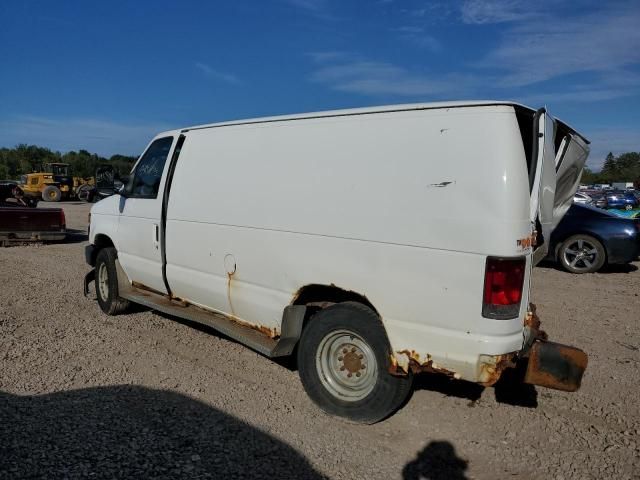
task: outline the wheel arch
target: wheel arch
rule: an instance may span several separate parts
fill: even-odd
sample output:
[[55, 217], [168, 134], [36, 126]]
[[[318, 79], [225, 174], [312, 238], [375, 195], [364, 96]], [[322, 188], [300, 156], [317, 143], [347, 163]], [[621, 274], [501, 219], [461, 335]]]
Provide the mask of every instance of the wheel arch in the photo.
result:
[[115, 248], [115, 245], [111, 238], [108, 235], [101, 233], [94, 235], [93, 244], [93, 248], [91, 252], [90, 265], [95, 266], [96, 261], [98, 253], [103, 249], [111, 247]]
[[298, 289], [294, 295], [290, 305], [302, 305], [310, 307], [324, 308], [332, 304], [350, 301], [361, 303], [366, 306], [372, 309], [376, 314], [380, 315], [378, 311], [365, 295], [355, 291], [342, 288], [333, 284], [328, 285], [324, 284], [307, 284]]
[[304, 307], [305, 309], [304, 314], [299, 317], [298, 321], [302, 323], [299, 328], [300, 335], [316, 313], [334, 304], [345, 302], [357, 302], [371, 309], [379, 318], [387, 336], [386, 327], [378, 310], [368, 298], [363, 294], [356, 291], [346, 289], [333, 284], [308, 284], [299, 288], [294, 295], [290, 303], [285, 309], [285, 314], [289, 309]]

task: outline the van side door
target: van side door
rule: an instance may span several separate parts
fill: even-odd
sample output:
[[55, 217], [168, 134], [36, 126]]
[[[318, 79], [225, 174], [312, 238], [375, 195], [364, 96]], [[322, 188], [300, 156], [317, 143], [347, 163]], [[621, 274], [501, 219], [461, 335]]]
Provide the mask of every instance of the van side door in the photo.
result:
[[162, 202], [168, 159], [174, 140], [174, 136], [167, 136], [153, 140], [134, 167], [124, 193], [120, 198], [120, 212], [118, 234], [118, 256], [120, 263], [130, 280], [162, 293], [167, 293], [162, 273], [162, 255], [160, 242], [161, 228]]

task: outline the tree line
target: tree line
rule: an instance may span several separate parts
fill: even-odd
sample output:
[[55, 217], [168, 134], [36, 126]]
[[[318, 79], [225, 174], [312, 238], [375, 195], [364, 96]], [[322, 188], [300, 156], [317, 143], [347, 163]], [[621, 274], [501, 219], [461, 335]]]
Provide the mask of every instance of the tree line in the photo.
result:
[[[48, 148], [31, 145], [22, 144], [12, 148], [0, 148], [0, 179], [18, 179], [21, 175], [40, 170], [43, 164], [59, 162], [70, 164], [72, 176], [89, 177], [94, 175], [97, 167], [106, 164], [111, 164], [120, 175], [127, 174], [131, 169], [137, 158], [132, 156], [116, 155], [106, 158], [86, 150], [72, 151], [62, 154]], [[608, 153], [601, 172], [595, 172], [585, 167], [581, 183], [589, 184], [606, 183], [629, 181], [636, 182], [640, 187], [640, 152], [628, 152], [618, 156]]]
[[613, 182], [633, 182], [640, 187], [640, 152], [630, 152], [621, 154], [616, 157], [610, 152], [607, 156], [600, 172], [594, 172], [585, 167], [582, 179], [582, 183], [587, 184], [609, 184]]
[[68, 163], [70, 167], [70, 175], [84, 177], [94, 176], [97, 167], [105, 164], [112, 165], [116, 171], [123, 175], [129, 173], [137, 157], [121, 155], [113, 155], [108, 158], [91, 153], [86, 150], [72, 151], [63, 154], [48, 148], [31, 145], [21, 144], [13, 148], [0, 148], [0, 179], [18, 180], [21, 175], [41, 170], [45, 163]]

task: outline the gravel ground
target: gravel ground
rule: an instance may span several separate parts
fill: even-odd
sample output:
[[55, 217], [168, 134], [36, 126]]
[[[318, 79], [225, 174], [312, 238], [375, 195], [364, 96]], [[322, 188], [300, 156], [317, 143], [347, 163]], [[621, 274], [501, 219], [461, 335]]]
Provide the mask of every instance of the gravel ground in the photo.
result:
[[[550, 338], [585, 349], [590, 357], [581, 391], [572, 394], [549, 390], [505, 385], [485, 389], [473, 384], [432, 376], [422, 376], [409, 403], [390, 419], [372, 426], [357, 426], [322, 414], [305, 395], [295, 371], [287, 362], [274, 362], [209, 330], [142, 309], [128, 315], [110, 317], [103, 315], [94, 299], [82, 296], [84, 238], [62, 244], [17, 246], [0, 249], [0, 478], [181, 478], [403, 478], [407, 479], [512, 478], [640, 478], [640, 429], [639, 374], [640, 263], [587, 276], [574, 276], [551, 267], [535, 269], [533, 299]], [[85, 229], [88, 204], [63, 203], [69, 228]]]

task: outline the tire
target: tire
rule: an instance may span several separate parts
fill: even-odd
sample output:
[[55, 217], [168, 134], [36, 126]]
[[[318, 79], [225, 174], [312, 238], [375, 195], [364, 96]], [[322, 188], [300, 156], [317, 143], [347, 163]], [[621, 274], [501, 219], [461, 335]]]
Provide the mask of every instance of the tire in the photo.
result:
[[53, 185], [48, 185], [50, 186], [45, 187], [42, 193], [42, 200], [49, 202], [58, 202], [61, 200], [62, 194], [59, 188]]
[[84, 184], [86, 185], [82, 185], [77, 189], [76, 194], [77, 198], [85, 202], [90, 202], [89, 196], [90, 197], [91, 186]]
[[564, 269], [572, 273], [580, 274], [597, 272], [606, 262], [606, 252], [601, 242], [592, 236], [580, 234], [569, 237], [563, 242], [558, 253], [559, 260]]
[[362, 304], [354, 302], [346, 302], [333, 305], [315, 314], [303, 331], [298, 347], [298, 363], [299, 373], [304, 389], [315, 404], [328, 414], [342, 417], [357, 423], [371, 424], [384, 419], [397, 410], [411, 393], [413, 377], [410, 371], [407, 376], [394, 376], [389, 373], [391, 350], [384, 328], [379, 317], [374, 311]]
[[117, 256], [115, 248], [110, 247], [100, 250], [97, 256], [95, 268], [96, 269], [95, 282], [96, 297], [102, 311], [108, 315], [116, 315], [125, 312], [129, 306], [129, 301], [119, 297], [117, 275], [115, 263]]

